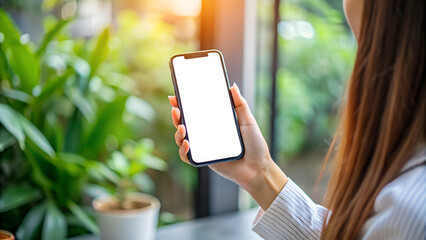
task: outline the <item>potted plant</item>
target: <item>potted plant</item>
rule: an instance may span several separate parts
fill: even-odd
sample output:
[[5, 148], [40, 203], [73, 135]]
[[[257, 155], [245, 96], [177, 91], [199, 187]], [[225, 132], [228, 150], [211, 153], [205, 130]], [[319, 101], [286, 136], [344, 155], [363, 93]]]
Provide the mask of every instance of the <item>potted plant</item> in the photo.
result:
[[[132, 92], [122, 88], [134, 80], [128, 78], [119, 79], [120, 74], [110, 67], [107, 60], [109, 41], [112, 35], [108, 27], [96, 39], [71, 39], [65, 30], [69, 21], [52, 21], [46, 26], [48, 30], [39, 44], [30, 41], [27, 35], [23, 35], [11, 18], [4, 10], [0, 8], [0, 180], [0, 217], [1, 227], [14, 233], [17, 239], [35, 239], [58, 240], [89, 233], [96, 235], [100, 232], [92, 216], [93, 208], [84, 206], [86, 197], [82, 194], [86, 187], [90, 173], [103, 173], [113, 178], [106, 163], [112, 154], [117, 152], [119, 146], [124, 146], [119, 150], [129, 150], [134, 143], [127, 139], [140, 139], [137, 120], [150, 121], [155, 113], [151, 106]], [[152, 160], [164, 167], [164, 162], [152, 156], [158, 161]], [[143, 172], [143, 168], [136, 171]], [[132, 172], [132, 176], [139, 175]]]
[[150, 195], [139, 192], [144, 191], [150, 192], [153, 188], [153, 184], [151, 180], [145, 172], [148, 168], [163, 171], [167, 169], [167, 165], [165, 161], [153, 155], [154, 145], [152, 139], [143, 139], [137, 142], [129, 140], [126, 142], [121, 151], [114, 152], [106, 162], [109, 172], [103, 170], [108, 176], [104, 178], [98, 178], [98, 185], [105, 190], [110, 189], [109, 194], [96, 197], [93, 201], [92, 205], [96, 212], [101, 238], [105, 240], [122, 239], [131, 240], [154, 239], [157, 225], [160, 207], [160, 203], [158, 199]]

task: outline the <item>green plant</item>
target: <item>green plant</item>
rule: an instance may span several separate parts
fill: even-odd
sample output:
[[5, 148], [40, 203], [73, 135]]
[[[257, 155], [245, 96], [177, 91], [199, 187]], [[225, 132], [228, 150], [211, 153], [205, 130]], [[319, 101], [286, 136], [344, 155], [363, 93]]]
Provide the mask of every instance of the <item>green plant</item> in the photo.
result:
[[[116, 169], [110, 162], [116, 162], [115, 157], [123, 155], [132, 160], [126, 149], [133, 145], [141, 136], [134, 126], [141, 121], [151, 121], [155, 116], [155, 112], [149, 104], [124, 87], [134, 81], [129, 78], [122, 78], [121, 84], [114, 83], [111, 76], [116, 76], [121, 74], [108, 69], [106, 60], [108, 56], [111, 33], [108, 28], [95, 39], [71, 39], [63, 29], [68, 26], [68, 21], [46, 21], [48, 31], [39, 45], [25, 39], [5, 11], [0, 9], [0, 155], [0, 227], [14, 231], [19, 239], [61, 239], [89, 231], [95, 234], [99, 231], [94, 221], [90, 208], [80, 206], [84, 199], [82, 194], [92, 179], [105, 179], [116, 184], [121, 177], [131, 177], [135, 178], [136, 174], [126, 175]], [[151, 148], [137, 165], [140, 172], [147, 168], [164, 169], [164, 162], [154, 157]], [[147, 177], [137, 183], [149, 181]], [[159, 163], [161, 167], [152, 164]]]
[[122, 209], [129, 209], [131, 206], [126, 205], [127, 194], [136, 191], [142, 191], [152, 193], [154, 189], [154, 184], [150, 178], [145, 172], [148, 169], [152, 169], [160, 171], [165, 171], [168, 166], [166, 162], [152, 154], [154, 150], [154, 143], [152, 139], [146, 138], [138, 141], [126, 140], [121, 150], [113, 152], [106, 162], [106, 165], [110, 171], [107, 175], [103, 174], [96, 168], [90, 169], [89, 175], [91, 175], [96, 185], [88, 185], [86, 188], [86, 192], [90, 195], [96, 196], [99, 192], [113, 195], [116, 199], [121, 210]]

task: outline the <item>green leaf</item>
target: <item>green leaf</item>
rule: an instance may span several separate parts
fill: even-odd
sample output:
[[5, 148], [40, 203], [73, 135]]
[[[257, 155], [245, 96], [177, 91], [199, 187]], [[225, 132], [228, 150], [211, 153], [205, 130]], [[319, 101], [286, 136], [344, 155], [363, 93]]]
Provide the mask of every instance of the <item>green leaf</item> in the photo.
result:
[[[34, 182], [35, 183], [44, 189], [53, 189], [53, 183], [42, 171], [39, 166], [32, 166], [33, 169], [32, 174], [32, 178]], [[26, 150], [26, 152], [30, 152], [28, 151]], [[29, 153], [25, 154], [28, 155], [28, 154]]]
[[60, 240], [65, 239], [65, 238], [67, 234], [67, 226], [65, 217], [61, 211], [55, 206], [53, 202], [48, 202], [48, 205], [45, 220], [43, 225], [42, 238], [44, 240]]
[[0, 33], [1, 31], [4, 35], [6, 39], [5, 38], [6, 42], [8, 39], [20, 39], [20, 35], [21, 35], [14, 23], [10, 20], [11, 18], [4, 10], [0, 8], [0, 23], [1, 21], [0, 28]]
[[146, 170], [146, 166], [140, 162], [138, 161], [133, 161], [133, 159], [130, 163], [129, 169], [128, 170], [129, 176], [133, 176], [140, 173], [145, 171]]
[[124, 154], [118, 151], [114, 151], [116, 152], [112, 153], [111, 158], [108, 159], [107, 164], [110, 168], [118, 173], [123, 176], [128, 176], [129, 174], [129, 164], [128, 160]]
[[155, 144], [153, 140], [150, 138], [143, 138], [137, 142], [137, 150], [139, 155], [137, 156], [141, 156], [144, 154], [151, 153], [153, 152], [155, 148]]
[[18, 229], [16, 235], [17, 239], [27, 240], [32, 239], [40, 226], [44, 217], [46, 209], [46, 205], [47, 204], [43, 203], [36, 206], [32, 207], [28, 213], [26, 215]]
[[15, 139], [8, 131], [1, 129], [0, 130], [0, 152], [2, 152], [7, 148], [15, 143]]
[[79, 155], [67, 153], [58, 153], [57, 155], [59, 159], [60, 159], [66, 162], [67, 163], [79, 165], [81, 166], [85, 166], [86, 160], [85, 158]]
[[99, 37], [96, 44], [95, 48], [91, 55], [89, 63], [90, 63], [91, 67], [91, 76], [95, 75], [95, 74], [98, 69], [100, 65], [106, 58], [108, 54], [109, 33], [109, 28], [106, 28]]
[[[52, 143], [52, 147], [58, 151], [59, 150], [63, 150], [64, 140], [65, 139], [64, 134], [64, 127], [61, 123], [59, 118], [60, 114], [56, 114], [52, 112], [47, 112], [46, 115], [46, 124], [44, 127], [44, 134], [51, 137], [50, 142]], [[61, 110], [65, 108], [67, 108], [59, 104], [61, 106]], [[59, 103], [60, 99], [59, 101], [56, 101], [56, 103]]]
[[16, 100], [27, 103], [30, 103], [32, 99], [32, 96], [24, 92], [18, 90], [10, 89], [2, 89], [0, 92], [0, 94], [10, 99]]
[[148, 193], [152, 193], [154, 192], [155, 184], [152, 180], [148, 175], [144, 173], [142, 173], [135, 175], [132, 179], [133, 181], [140, 191], [146, 192]]
[[37, 51], [37, 55], [41, 55], [45, 50], [47, 46], [55, 37], [69, 21], [70, 20], [64, 21], [60, 20], [46, 33]]
[[94, 220], [91, 218], [89, 216], [85, 211], [72, 201], [69, 201], [67, 205], [68, 205], [68, 207], [74, 216], [81, 222], [84, 227], [92, 233], [96, 235], [100, 234], [99, 233], [99, 229]]
[[143, 156], [143, 164], [147, 165], [145, 166], [159, 171], [163, 171], [167, 170], [168, 167], [167, 162], [160, 158], [150, 154]]
[[21, 149], [25, 149], [25, 137], [24, 132], [20, 123], [19, 118], [16, 111], [9, 106], [4, 104], [0, 104], [0, 122], [17, 140]]
[[50, 82], [43, 88], [41, 93], [40, 94], [37, 98], [37, 101], [38, 103], [47, 98], [51, 96], [52, 93], [63, 85], [71, 74], [72, 74], [75, 72], [71, 69], [69, 69], [66, 73], [54, 80]]
[[84, 167], [86, 159], [80, 156], [75, 154], [63, 153], [57, 153], [57, 159], [60, 161], [55, 161], [54, 164], [56, 165], [64, 171], [68, 173], [70, 177], [75, 177], [78, 179], [82, 179], [82, 174], [86, 172], [86, 168], [85, 170]]
[[40, 190], [26, 185], [20, 185], [16, 186], [10, 186], [2, 190], [2, 194], [0, 198], [0, 212], [4, 212], [21, 206], [39, 200], [42, 196]]
[[111, 195], [111, 192], [106, 188], [102, 186], [95, 184], [86, 184], [83, 190], [86, 195], [90, 197], [95, 198], [100, 196]]
[[[0, 79], [7, 79], [12, 86], [12, 72], [5, 54], [4, 49], [4, 44], [0, 43]], [[0, 35], [2, 34], [4, 33], [0, 33]]]
[[95, 117], [95, 111], [93, 107], [90, 103], [85, 97], [78, 87], [71, 85], [66, 87], [65, 93], [70, 100], [78, 109], [86, 119], [87, 121], [92, 122], [94, 121]]
[[19, 40], [13, 40], [8, 43], [9, 48], [10, 46], [11, 52], [10, 65], [14, 72], [19, 76], [20, 82], [20, 89], [28, 93], [32, 93], [32, 89], [38, 84], [39, 80], [39, 67], [40, 69], [38, 58], [32, 54], [28, 47], [20, 43]]
[[139, 98], [132, 96], [131, 96], [127, 99], [126, 104], [126, 111], [135, 115], [147, 121], [149, 121], [153, 120], [155, 116], [155, 112], [151, 105], [145, 101]]
[[39, 148], [53, 159], [55, 156], [55, 152], [49, 142], [36, 126], [35, 126], [27, 119], [22, 115], [19, 115], [19, 122], [21, 125], [28, 139], [29, 139]]
[[90, 77], [90, 73], [91, 69], [90, 65], [85, 59], [77, 57], [78, 56], [72, 56], [70, 60], [71, 61], [71, 65], [77, 74], [84, 78], [86, 78]]
[[85, 170], [86, 168], [89, 175], [89, 176], [97, 181], [103, 181], [106, 179], [115, 184], [117, 184], [120, 180], [119, 176], [113, 171], [102, 163], [97, 161], [88, 161], [86, 164]]
[[29, 50], [28, 46], [24, 45], [20, 42], [20, 33], [17, 29], [9, 16], [0, 8], [0, 32], [2, 32], [5, 38], [4, 41], [10, 50], [10, 55], [9, 64], [15, 74], [19, 76], [20, 82], [20, 88], [27, 93], [31, 93], [32, 89], [38, 84], [39, 74], [39, 67], [38, 58]]
[[122, 123], [122, 117], [124, 110], [127, 97], [121, 97], [108, 104], [102, 109], [100, 110], [95, 122], [90, 130], [87, 138], [84, 142], [83, 149], [87, 150], [88, 157], [96, 157], [96, 155], [99, 151], [105, 144], [106, 138], [110, 135], [117, 129], [122, 126], [119, 124]]
[[82, 140], [81, 136], [83, 124], [82, 121], [83, 121], [82, 116], [77, 110], [75, 110], [70, 119], [68, 123], [68, 124], [65, 135], [65, 140], [64, 151], [74, 153], [78, 152]]
[[135, 88], [137, 88], [138, 85], [135, 80], [129, 77], [128, 75], [116, 72], [109, 72], [105, 77], [105, 82], [109, 85], [120, 89], [128, 93], [133, 93]]
[[2, 32], [5, 38], [4, 41], [10, 50], [10, 57], [9, 62], [10, 66], [13, 70], [19, 77], [20, 81], [20, 88], [27, 93], [31, 93], [32, 89], [38, 84], [39, 74], [39, 67], [38, 58], [32, 54], [28, 47], [20, 42], [20, 33], [15, 26], [10, 17], [0, 8], [0, 32]]

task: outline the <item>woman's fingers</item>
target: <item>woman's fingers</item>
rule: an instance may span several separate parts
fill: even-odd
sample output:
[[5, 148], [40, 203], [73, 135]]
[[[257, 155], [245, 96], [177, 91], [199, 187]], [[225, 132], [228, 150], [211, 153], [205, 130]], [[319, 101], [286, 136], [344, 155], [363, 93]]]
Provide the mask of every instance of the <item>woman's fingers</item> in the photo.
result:
[[173, 123], [176, 128], [179, 126], [180, 122], [181, 114], [179, 108], [173, 107], [172, 108], [171, 112], [172, 118]]
[[178, 125], [177, 130], [175, 134], [175, 141], [178, 146], [181, 147], [186, 135], [186, 133], [184, 125]]
[[189, 164], [189, 161], [187, 156], [189, 149], [189, 144], [188, 140], [185, 139], [186, 133], [185, 126], [180, 124], [181, 113], [178, 107], [177, 100], [175, 96], [168, 96], [170, 104], [172, 105], [172, 111], [171, 109], [173, 123], [177, 129], [176, 133], [175, 134], [175, 138], [176, 144], [180, 147], [179, 151], [179, 155], [182, 161]]
[[176, 144], [180, 147], [179, 151], [179, 155], [182, 160], [183, 161], [189, 164], [189, 161], [187, 156], [189, 149], [189, 144], [188, 140], [185, 139], [186, 132], [185, 127], [184, 125], [179, 125], [175, 134], [175, 138]]
[[234, 103], [239, 123], [242, 126], [255, 124], [256, 122], [251, 112], [246, 100], [243, 98], [239, 90], [238, 86], [234, 83], [234, 84], [231, 88], [231, 93]]
[[177, 101], [176, 96], [168, 96], [169, 101], [172, 106], [173, 107], [174, 107], [178, 108], [178, 104]]
[[183, 161], [189, 164], [189, 161], [187, 156], [189, 149], [189, 144], [188, 140], [185, 139], [182, 144], [182, 145], [179, 150], [179, 155], [182, 160]]
[[179, 109], [178, 107], [177, 100], [175, 96], [168, 96], [169, 101], [172, 106], [171, 114], [172, 116], [172, 120], [175, 127], [177, 128], [180, 123], [181, 114]]

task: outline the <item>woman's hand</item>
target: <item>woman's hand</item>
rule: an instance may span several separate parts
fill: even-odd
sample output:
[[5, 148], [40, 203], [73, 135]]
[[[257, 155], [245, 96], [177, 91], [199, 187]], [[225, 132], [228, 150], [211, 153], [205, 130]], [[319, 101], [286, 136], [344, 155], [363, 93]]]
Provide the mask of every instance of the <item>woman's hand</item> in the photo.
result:
[[[262, 208], [266, 210], [284, 186], [287, 181], [287, 177], [285, 175], [273, 161], [269, 153], [268, 147], [254, 118], [245, 99], [241, 95], [237, 86], [234, 84], [231, 91], [245, 148], [245, 153], [242, 159], [233, 161], [220, 163], [209, 165], [210, 168], [222, 176], [236, 183], [241, 187], [249, 192]], [[169, 99], [172, 106], [172, 119], [174, 124], [177, 129], [175, 136], [176, 144], [180, 147], [179, 152], [180, 157], [184, 162], [189, 163], [187, 155], [190, 147], [189, 143], [185, 138], [186, 131], [185, 126], [180, 124], [180, 120], [181, 114], [177, 102], [176, 97], [172, 96]]]

